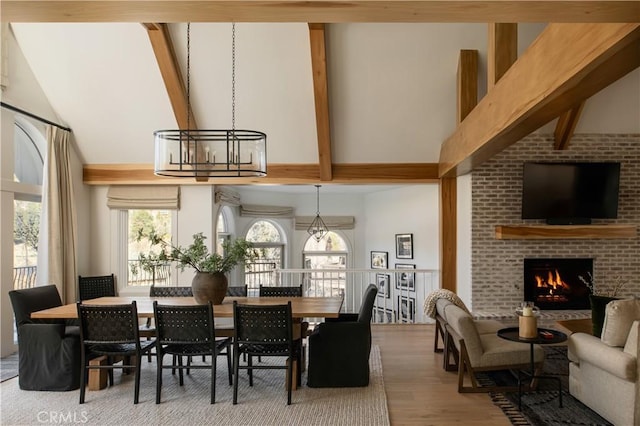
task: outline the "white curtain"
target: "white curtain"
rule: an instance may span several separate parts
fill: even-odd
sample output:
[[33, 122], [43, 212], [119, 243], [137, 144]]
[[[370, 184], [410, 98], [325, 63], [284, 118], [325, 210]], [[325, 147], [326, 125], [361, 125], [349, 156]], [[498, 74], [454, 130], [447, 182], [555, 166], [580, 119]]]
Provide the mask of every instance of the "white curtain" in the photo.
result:
[[45, 171], [43, 183], [42, 213], [38, 262], [38, 284], [56, 284], [64, 304], [76, 302], [77, 258], [76, 254], [77, 242], [77, 227], [71, 165], [71, 152], [70, 133], [57, 127], [49, 126], [47, 130], [47, 156], [45, 162]]

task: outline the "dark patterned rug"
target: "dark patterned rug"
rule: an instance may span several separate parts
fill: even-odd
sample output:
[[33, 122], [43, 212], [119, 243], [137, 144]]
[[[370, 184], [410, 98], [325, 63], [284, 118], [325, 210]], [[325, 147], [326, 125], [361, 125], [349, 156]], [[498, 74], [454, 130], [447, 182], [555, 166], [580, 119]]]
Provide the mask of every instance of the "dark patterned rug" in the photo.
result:
[[[569, 394], [568, 381], [569, 369], [566, 346], [545, 346], [546, 357], [543, 374], [559, 377], [562, 383], [562, 394], [563, 408], [559, 407], [557, 384], [556, 380], [539, 380], [538, 391], [522, 394], [522, 411], [518, 410], [518, 392], [508, 393], [491, 393], [490, 395], [495, 405], [501, 408], [513, 425], [522, 426], [569, 425], [610, 426], [610, 423]], [[517, 385], [517, 379], [513, 373], [508, 371], [486, 373], [482, 379], [501, 385]]]

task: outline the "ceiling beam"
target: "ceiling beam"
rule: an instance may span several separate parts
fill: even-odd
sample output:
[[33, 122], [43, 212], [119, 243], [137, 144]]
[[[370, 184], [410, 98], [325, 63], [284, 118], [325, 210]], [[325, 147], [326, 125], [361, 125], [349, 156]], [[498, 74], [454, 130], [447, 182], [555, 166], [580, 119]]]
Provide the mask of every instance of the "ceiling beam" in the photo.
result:
[[434, 163], [365, 163], [363, 164], [333, 164], [333, 180], [329, 182], [321, 181], [318, 164], [267, 164], [267, 177], [237, 178], [228, 177], [220, 178], [211, 177], [208, 182], [200, 182], [190, 178], [180, 178], [164, 177], [153, 175], [153, 164], [97, 164], [83, 165], [83, 183], [90, 185], [118, 185], [141, 184], [151, 185], [155, 184], [164, 185], [171, 184], [194, 185], [229, 184], [238, 185], [249, 184], [253, 185], [268, 184], [313, 184], [317, 183], [330, 184], [397, 184], [438, 183], [438, 165]]
[[494, 155], [563, 113], [579, 102], [583, 101], [636, 68], [640, 66], [640, 24], [549, 24], [523, 55], [495, 85], [442, 145], [440, 156], [440, 177], [465, 174]]
[[568, 149], [572, 137], [578, 122], [583, 108], [586, 101], [581, 102], [562, 114], [558, 119], [554, 133], [554, 149], [559, 150], [564, 150]]
[[332, 180], [332, 153], [330, 127], [329, 104], [325, 34], [325, 25], [321, 23], [309, 23], [310, 46], [314, 93], [316, 124], [320, 178], [323, 182]]
[[192, 111], [187, 112], [188, 104], [187, 93], [168, 28], [167, 24], [163, 23], [145, 23], [141, 24], [146, 28], [158, 65], [179, 129], [197, 129], [196, 121]]
[[489, 23], [487, 62], [487, 90], [491, 89], [517, 59], [517, 24], [513, 23]]
[[[142, 25], [146, 28], [169, 98], [179, 130], [197, 130], [198, 126], [189, 101], [189, 95], [188, 91], [185, 87], [169, 31], [166, 23], [143, 23]], [[205, 161], [204, 149], [196, 149], [196, 161], [201, 163]], [[208, 174], [205, 172], [198, 172], [196, 178], [200, 182], [208, 182]], [[186, 147], [187, 152], [191, 149], [190, 145], [197, 142], [186, 141], [182, 142]]]
[[636, 0], [399, 0], [320, 0], [310, 1], [288, 0], [141, 0], [121, 1], [97, 0], [39, 0], [2, 0], [2, 22], [305, 22], [339, 23], [344, 22], [448, 22], [453, 23], [474, 22], [478, 23], [495, 22], [635, 22], [640, 21], [640, 3]]

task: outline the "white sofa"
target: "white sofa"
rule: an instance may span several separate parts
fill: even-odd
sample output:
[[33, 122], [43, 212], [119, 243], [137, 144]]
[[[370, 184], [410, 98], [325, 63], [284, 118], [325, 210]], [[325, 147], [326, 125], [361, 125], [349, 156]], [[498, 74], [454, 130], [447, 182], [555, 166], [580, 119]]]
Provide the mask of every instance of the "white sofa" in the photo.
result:
[[637, 358], [638, 350], [638, 335], [640, 327], [640, 299], [615, 300], [607, 304], [602, 334], [600, 338], [584, 333], [573, 333], [568, 340], [568, 354], [570, 362], [569, 393], [616, 426], [631, 426], [640, 424], [640, 409], [638, 398], [638, 379], [640, 372]]

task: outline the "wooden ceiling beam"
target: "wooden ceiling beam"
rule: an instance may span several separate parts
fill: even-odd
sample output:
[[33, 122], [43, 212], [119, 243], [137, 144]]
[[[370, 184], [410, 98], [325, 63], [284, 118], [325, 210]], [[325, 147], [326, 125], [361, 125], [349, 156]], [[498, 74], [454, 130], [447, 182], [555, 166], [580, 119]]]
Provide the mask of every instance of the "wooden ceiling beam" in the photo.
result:
[[325, 25], [321, 23], [308, 23], [309, 31], [314, 94], [316, 124], [320, 178], [323, 181], [332, 181], [332, 153], [329, 108], [329, 100], [328, 89], [325, 32]]
[[[168, 28], [167, 23], [141, 23], [146, 29], [160, 70], [179, 129], [183, 130], [187, 129], [194, 130], [198, 129], [197, 123], [189, 102], [189, 97], [182, 76]], [[201, 163], [205, 161], [204, 149], [196, 149], [197, 155], [196, 161]], [[204, 173], [198, 173], [196, 179], [200, 182], [208, 182], [208, 174]], [[188, 153], [191, 148], [193, 143], [199, 142], [183, 142]]]
[[521, 57], [488, 93], [442, 145], [440, 156], [440, 177], [465, 174], [504, 149], [625, 75], [640, 66], [640, 24], [549, 24]]
[[143, 23], [142, 25], [146, 28], [158, 65], [179, 129], [198, 129], [193, 111], [189, 112], [190, 117], [187, 117], [187, 110], [188, 106], [187, 93], [168, 28], [167, 24], [163, 23]]
[[517, 35], [517, 23], [489, 23], [488, 45], [487, 60], [487, 90], [489, 91], [495, 84], [513, 64], [517, 59], [517, 44], [518, 40]]
[[2, 0], [2, 22], [218, 22], [316, 22], [333, 23], [356, 22], [445, 22], [453, 23], [522, 22], [640, 22], [640, 6], [637, 0], [427, 0], [317, 0], [313, 1], [283, 0], [136, 0], [125, 1], [92, 0]]
[[321, 181], [318, 164], [267, 164], [267, 176], [262, 178], [210, 178], [208, 182], [200, 182], [190, 178], [177, 178], [154, 176], [152, 164], [97, 164], [85, 165], [83, 169], [83, 183], [90, 185], [128, 185], [133, 184], [152, 185], [181, 184], [186, 185], [217, 184], [250, 185], [271, 184], [394, 184], [438, 183], [438, 163], [364, 163], [362, 164], [334, 164], [332, 173], [333, 179], [329, 182]]
[[554, 149], [559, 150], [566, 150], [569, 146], [571, 138], [573, 135], [581, 114], [583, 108], [586, 101], [583, 101], [573, 107], [561, 115], [558, 119], [554, 133]]

